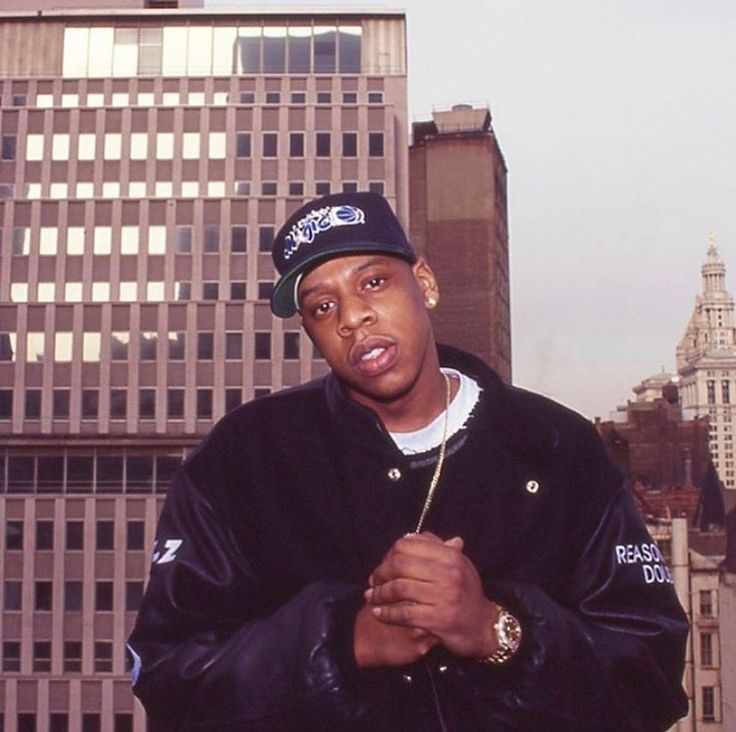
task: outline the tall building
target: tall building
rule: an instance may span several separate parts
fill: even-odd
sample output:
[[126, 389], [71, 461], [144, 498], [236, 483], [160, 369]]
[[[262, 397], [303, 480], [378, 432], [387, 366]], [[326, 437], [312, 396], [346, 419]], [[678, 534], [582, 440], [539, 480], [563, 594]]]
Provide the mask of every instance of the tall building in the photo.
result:
[[307, 198], [337, 190], [371, 189], [385, 193], [406, 225], [409, 216], [404, 12], [344, 10], [258, 13], [246, 10], [144, 9], [172, 2], [123, 3], [128, 9], [12, 10], [6, 0], [0, 22], [0, 516], [4, 531], [0, 562], [0, 637], [0, 728], [12, 732], [142, 732], [145, 717], [131, 696], [124, 651], [153, 549], [151, 542], [157, 514], [169, 478], [184, 455], [225, 411], [245, 400], [322, 374], [327, 368], [293, 320], [272, 318], [267, 300], [275, 277], [269, 253], [274, 227]]
[[736, 398], [736, 322], [734, 318], [734, 300], [726, 288], [725, 278], [726, 268], [719, 255], [715, 243], [711, 241], [705, 262], [702, 267], [702, 293], [697, 296], [693, 313], [676, 351], [682, 407], [693, 415], [708, 415], [710, 419], [710, 449], [718, 475], [727, 489], [736, 489], [736, 476], [734, 462], [734, 413]]
[[508, 232], [505, 161], [491, 125], [491, 114], [489, 108], [457, 105], [449, 109], [434, 111], [431, 121], [413, 123], [413, 141], [409, 153], [410, 175], [411, 241], [426, 256], [437, 274], [440, 284], [441, 304], [432, 314], [436, 334], [440, 341], [469, 350], [494, 367], [505, 380], [511, 381], [511, 369]]

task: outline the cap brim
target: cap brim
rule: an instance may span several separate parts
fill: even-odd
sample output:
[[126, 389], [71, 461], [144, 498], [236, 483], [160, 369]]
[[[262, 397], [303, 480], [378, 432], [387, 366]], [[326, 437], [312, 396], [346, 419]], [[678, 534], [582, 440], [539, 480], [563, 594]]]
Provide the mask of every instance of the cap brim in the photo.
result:
[[358, 255], [362, 253], [378, 252], [391, 256], [398, 257], [410, 262], [416, 261], [416, 256], [412, 259], [404, 252], [389, 248], [385, 243], [371, 242], [349, 242], [342, 246], [337, 245], [326, 251], [317, 252], [303, 260], [298, 267], [282, 278], [275, 284], [271, 297], [271, 310], [277, 317], [288, 318], [296, 314], [298, 310], [297, 305], [295, 287], [300, 276], [320, 263], [341, 255], [352, 254]]

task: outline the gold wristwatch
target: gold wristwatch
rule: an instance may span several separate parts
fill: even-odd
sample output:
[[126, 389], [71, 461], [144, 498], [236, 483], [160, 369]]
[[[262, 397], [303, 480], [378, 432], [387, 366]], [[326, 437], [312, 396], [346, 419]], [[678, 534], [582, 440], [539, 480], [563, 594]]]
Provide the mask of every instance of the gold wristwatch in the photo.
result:
[[522, 629], [518, 620], [502, 606], [498, 606], [498, 615], [493, 627], [495, 632], [498, 644], [498, 649], [488, 656], [478, 659], [481, 662], [498, 666], [507, 663], [516, 653], [521, 645], [522, 635]]

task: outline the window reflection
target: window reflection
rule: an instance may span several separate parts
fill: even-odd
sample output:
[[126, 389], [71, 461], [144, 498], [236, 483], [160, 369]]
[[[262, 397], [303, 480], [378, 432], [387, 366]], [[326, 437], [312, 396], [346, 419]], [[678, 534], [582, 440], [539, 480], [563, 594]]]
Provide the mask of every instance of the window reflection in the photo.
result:
[[121, 251], [122, 254], [137, 254], [139, 250], [139, 230], [137, 226], [123, 226], [121, 229], [120, 241]]
[[317, 26], [314, 29], [314, 73], [334, 73], [336, 69], [336, 39], [337, 31], [335, 27]]
[[71, 332], [57, 332], [55, 335], [54, 360], [57, 362], [70, 362], [72, 359], [72, 349], [73, 337]]
[[311, 28], [307, 27], [289, 27], [288, 32], [288, 69], [289, 73], [308, 73], [311, 68]]
[[122, 331], [111, 332], [111, 360], [127, 360], [130, 338], [130, 332]]
[[260, 53], [261, 39], [261, 28], [240, 27], [239, 32], [239, 45], [240, 49], [238, 74], [261, 73]]
[[101, 333], [83, 333], [83, 361], [88, 362], [95, 362], [100, 360], [101, 348]]
[[38, 332], [29, 332], [27, 335], [27, 355], [26, 357], [28, 362], [42, 362], [44, 359], [44, 344], [45, 342], [44, 333]]

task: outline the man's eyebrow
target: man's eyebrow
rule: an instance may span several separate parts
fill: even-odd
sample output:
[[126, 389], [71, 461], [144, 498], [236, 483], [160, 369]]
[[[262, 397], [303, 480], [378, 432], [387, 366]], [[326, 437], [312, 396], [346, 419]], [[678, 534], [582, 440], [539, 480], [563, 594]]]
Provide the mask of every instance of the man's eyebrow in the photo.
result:
[[[350, 272], [356, 274], [385, 261], [389, 258], [378, 255], [371, 258], [365, 262], [353, 268]], [[304, 299], [309, 295], [319, 291], [319, 290], [324, 289], [324, 285], [319, 282], [314, 285], [305, 289], [304, 291], [300, 293], [298, 298], [301, 303]]]

